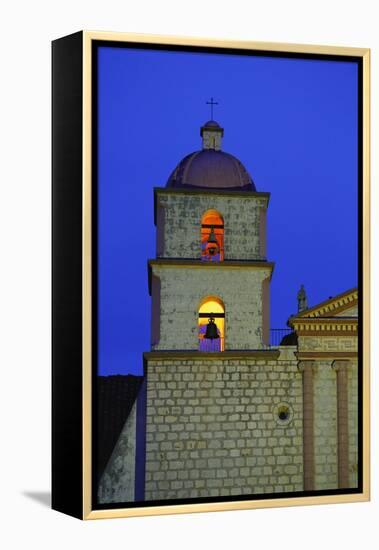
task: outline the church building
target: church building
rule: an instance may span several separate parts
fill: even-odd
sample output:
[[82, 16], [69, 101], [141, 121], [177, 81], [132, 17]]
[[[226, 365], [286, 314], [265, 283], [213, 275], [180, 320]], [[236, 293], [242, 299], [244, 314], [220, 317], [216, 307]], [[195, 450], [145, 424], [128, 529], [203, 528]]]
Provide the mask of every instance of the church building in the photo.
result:
[[266, 257], [266, 216], [270, 194], [256, 189], [253, 179], [238, 158], [222, 150], [223, 129], [214, 119], [201, 126], [202, 148], [181, 160], [168, 179], [166, 187], [154, 189], [154, 219], [156, 227], [156, 258], [148, 260], [148, 286], [151, 297], [151, 349], [143, 354], [144, 377], [99, 377], [99, 432], [105, 437], [99, 437], [99, 503], [112, 503], [255, 495], [353, 488], [358, 484], [358, 372], [357, 353], [358, 331], [358, 290], [351, 289], [308, 308], [304, 287], [298, 293], [298, 313], [288, 319], [288, 329], [281, 340], [272, 344], [270, 325], [270, 284], [275, 265]]

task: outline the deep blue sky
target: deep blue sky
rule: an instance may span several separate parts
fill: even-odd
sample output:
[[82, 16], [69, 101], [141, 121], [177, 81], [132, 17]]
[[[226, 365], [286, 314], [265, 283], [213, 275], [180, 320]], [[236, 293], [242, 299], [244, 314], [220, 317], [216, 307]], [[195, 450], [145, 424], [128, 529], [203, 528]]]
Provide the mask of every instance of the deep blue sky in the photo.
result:
[[99, 374], [142, 373], [142, 353], [150, 348], [150, 302], [147, 279], [147, 259], [155, 257], [155, 228], [153, 220], [153, 186], [164, 186], [171, 171], [184, 156], [202, 147], [198, 128], [211, 116], [205, 102], [212, 96], [219, 102], [214, 117], [225, 129], [222, 149], [239, 157], [253, 177], [258, 191], [271, 192], [268, 214], [268, 258], [276, 263], [271, 286], [271, 328], [285, 328], [288, 316], [297, 310], [296, 294], [301, 282], [305, 285], [310, 306], [357, 285], [357, 64], [348, 62], [324, 61], [138, 50], [100, 47], [98, 62], [99, 178], [98, 182], [99, 226], [99, 310]]

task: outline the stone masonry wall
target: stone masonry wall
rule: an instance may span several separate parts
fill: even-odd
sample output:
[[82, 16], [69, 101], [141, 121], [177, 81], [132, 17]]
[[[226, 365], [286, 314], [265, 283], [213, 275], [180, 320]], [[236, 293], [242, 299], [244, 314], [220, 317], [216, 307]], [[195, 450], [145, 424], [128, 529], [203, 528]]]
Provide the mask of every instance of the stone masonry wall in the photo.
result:
[[113, 452], [100, 481], [98, 491], [98, 499], [99, 503], [114, 503], [134, 501], [135, 491], [135, 471], [136, 449], [136, 401], [123, 428]]
[[262, 255], [261, 244], [262, 236], [260, 232], [265, 229], [261, 221], [262, 210], [267, 208], [268, 198], [248, 193], [244, 196], [220, 195], [210, 194], [166, 193], [159, 191], [157, 199], [157, 215], [159, 243], [157, 247], [158, 257], [173, 258], [201, 258], [201, 242], [200, 233], [202, 216], [208, 209], [216, 209], [224, 217], [224, 248], [225, 260], [237, 259], [242, 260], [249, 260], [266, 259]]
[[263, 280], [270, 276], [270, 268], [250, 268], [246, 266], [242, 269], [225, 266], [214, 269], [202, 266], [192, 268], [186, 267], [153, 265], [153, 274], [160, 278], [160, 336], [159, 343], [153, 346], [153, 350], [198, 350], [198, 308], [202, 299], [210, 295], [217, 295], [225, 304], [225, 349], [241, 350], [248, 349], [262, 349], [263, 306], [262, 291]]
[[[288, 491], [301, 491], [303, 487], [302, 442], [302, 378], [297, 369], [297, 363], [292, 350], [283, 349], [280, 361], [271, 353], [269, 358], [227, 358], [226, 354], [211, 360], [191, 356], [174, 359], [147, 359], [147, 423], [145, 499], [149, 500], [270, 493]], [[282, 422], [278, 417], [278, 405], [289, 404], [290, 417]]]

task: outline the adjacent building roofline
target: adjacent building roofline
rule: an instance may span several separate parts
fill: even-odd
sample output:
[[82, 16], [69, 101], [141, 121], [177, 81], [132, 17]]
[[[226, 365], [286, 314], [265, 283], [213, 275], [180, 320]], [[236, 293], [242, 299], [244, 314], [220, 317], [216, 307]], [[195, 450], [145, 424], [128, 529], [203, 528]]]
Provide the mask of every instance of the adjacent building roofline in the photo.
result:
[[289, 318], [287, 323], [290, 327], [295, 319], [302, 319], [319, 318], [334, 317], [334, 313], [339, 313], [356, 305], [358, 301], [358, 287], [353, 288], [348, 290], [335, 296], [331, 297], [324, 301], [294, 315]]

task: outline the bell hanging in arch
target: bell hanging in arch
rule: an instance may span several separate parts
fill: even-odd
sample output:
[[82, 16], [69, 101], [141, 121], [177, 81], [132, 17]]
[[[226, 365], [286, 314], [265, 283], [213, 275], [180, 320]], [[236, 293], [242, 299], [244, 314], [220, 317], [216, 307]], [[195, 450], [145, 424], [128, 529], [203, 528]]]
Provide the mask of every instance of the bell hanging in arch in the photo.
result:
[[219, 337], [217, 326], [215, 323], [214, 317], [210, 316], [206, 329], [205, 338], [208, 339], [215, 340], [213, 339], [218, 339]]
[[218, 242], [214, 231], [214, 227], [212, 225], [209, 237], [207, 242], [206, 249], [207, 253], [211, 256], [213, 256], [217, 254], [219, 249]]

